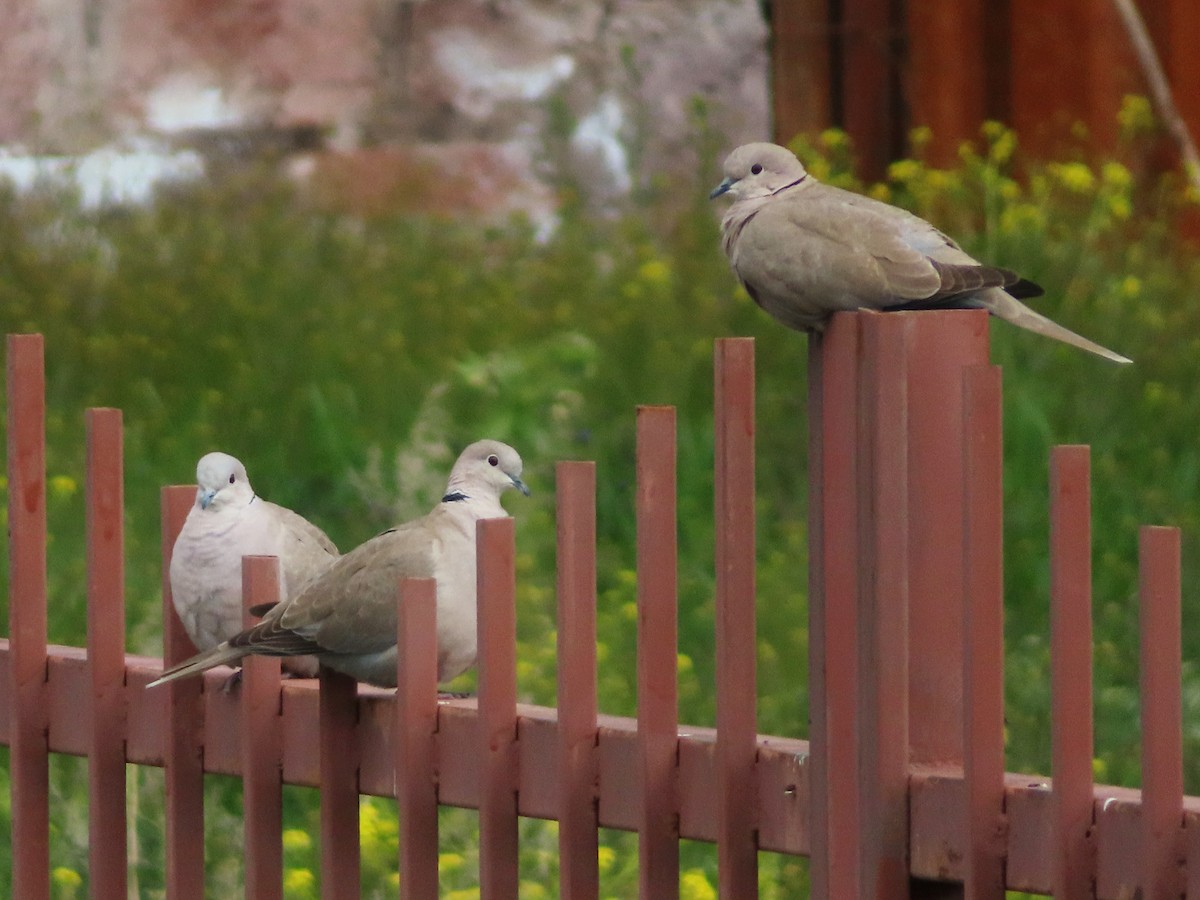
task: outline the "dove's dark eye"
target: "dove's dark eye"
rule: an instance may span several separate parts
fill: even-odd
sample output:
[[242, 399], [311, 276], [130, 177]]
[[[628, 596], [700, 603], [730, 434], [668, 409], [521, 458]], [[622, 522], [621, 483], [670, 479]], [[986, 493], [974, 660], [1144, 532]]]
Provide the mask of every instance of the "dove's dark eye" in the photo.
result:
[[488, 456], [487, 461], [492, 467], [498, 466], [499, 460], [497, 456], [493, 454]]
[[235, 483], [236, 478], [235, 474], [231, 474], [229, 477], [229, 483], [231, 484]]
[[757, 164], [752, 165], [750, 172], [754, 175], [760, 174], [764, 168], [761, 165], [756, 163]]

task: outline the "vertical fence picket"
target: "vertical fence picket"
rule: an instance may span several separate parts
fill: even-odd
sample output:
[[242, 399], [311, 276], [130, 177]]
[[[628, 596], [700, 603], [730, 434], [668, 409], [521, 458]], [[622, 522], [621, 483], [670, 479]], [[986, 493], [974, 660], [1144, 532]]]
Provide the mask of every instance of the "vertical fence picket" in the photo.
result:
[[[203, 717], [201, 698], [202, 679], [188, 678], [166, 684], [166, 733], [164, 741], [166, 889], [168, 900], [201, 900], [204, 896], [204, 813], [202, 741]], [[165, 487], [161, 495], [162, 543], [163, 570], [162, 575], [164, 650], [164, 666], [168, 667], [183, 661], [197, 652], [174, 609], [170, 588], [169, 567], [175, 541], [194, 502], [196, 490], [195, 486], [177, 485]]]
[[860, 873], [858, 866], [860, 787], [856, 765], [860, 736], [857, 728], [858, 658], [855, 648], [858, 637], [858, 566], [859, 534], [857, 492], [858, 445], [857, 440], [860, 340], [857, 316], [835, 315], [825, 332], [809, 338], [809, 475], [810, 545], [809, 600], [810, 643], [809, 676], [812, 765], [811, 791], [812, 896], [829, 898], [834, 885], [849, 897], [860, 895]]
[[677, 651], [676, 425], [674, 407], [640, 407], [637, 411], [636, 511], [637, 529], [637, 711], [640, 770], [641, 813], [639, 823], [639, 883], [642, 900], [666, 900], [679, 894], [677, 771], [678, 754]]
[[398, 662], [396, 702], [393, 724], [393, 743], [395, 754], [395, 776], [399, 821], [399, 868], [401, 900], [421, 900], [438, 896], [438, 804], [436, 763], [437, 700], [436, 581], [430, 578], [406, 578], [399, 583], [397, 629]]
[[85, 414], [87, 450], [86, 471], [86, 521], [88, 652], [91, 688], [89, 767], [89, 889], [93, 897], [125, 897], [129, 891], [126, 826], [125, 715], [125, 656], [123, 451], [122, 412], [116, 409], [89, 409]]
[[49, 896], [49, 839], [47, 715], [46, 692], [47, 664], [47, 623], [45, 407], [43, 338], [39, 334], [8, 335], [7, 344], [7, 411], [9, 578], [9, 618], [11, 695], [10, 756], [12, 834], [12, 896], [33, 899]]
[[1093, 869], [1088, 836], [1093, 824], [1093, 742], [1090, 454], [1088, 446], [1058, 446], [1052, 450], [1050, 466], [1052, 783], [1053, 787], [1054, 896], [1066, 900], [1083, 900], [1092, 896]]
[[718, 800], [718, 878], [721, 897], [752, 897], [757, 891], [757, 828], [755, 804], [746, 801], [757, 796], [755, 769], [757, 753], [756, 683], [755, 416], [754, 343], [750, 338], [717, 340], [715, 356], [715, 459], [716, 665]]
[[360, 896], [361, 871], [360, 864], [359, 807], [357, 723], [358, 713], [357, 681], [347, 675], [322, 667], [319, 676], [319, 693], [321, 893], [322, 900], [357, 900]]
[[[241, 746], [245, 863], [245, 896], [254, 900], [282, 898], [283, 861], [282, 856], [282, 796], [281, 673], [279, 657], [251, 656], [244, 659], [241, 686]], [[279, 558], [272, 556], [245, 556], [242, 565], [243, 627], [250, 627], [255, 621], [249, 610], [256, 605], [279, 603], [281, 583]]]
[[964, 518], [963, 563], [965, 603], [964, 614], [963, 735], [968, 847], [964, 891], [966, 898], [1003, 900], [1005, 895], [1004, 766], [1004, 675], [1003, 597], [1001, 375], [998, 367], [974, 366], [963, 369], [964, 454], [963, 467]]
[[515, 527], [510, 517], [477, 521], [479, 669], [480, 803], [480, 866], [481, 896], [486, 900], [516, 900], [519, 888], [517, 791], [515, 615]]
[[904, 316], [876, 316], [862, 319], [864, 415], [860, 421], [860, 447], [868, 456], [863, 471], [867, 486], [859, 496], [863, 543], [861, 600], [858, 645], [860, 680], [859, 704], [861, 801], [861, 866], [864, 892], [880, 900], [909, 896], [907, 793], [909, 754], [908, 715], [908, 550], [908, 370], [912, 319]]
[[1141, 897], [1145, 900], [1164, 900], [1178, 897], [1182, 887], [1176, 861], [1181, 849], [1183, 806], [1182, 758], [1180, 531], [1176, 528], [1143, 527], [1139, 536], [1140, 679], [1142, 736], [1142, 848]]
[[595, 900], [599, 894], [597, 782], [596, 565], [595, 464], [591, 462], [560, 462], [556, 469], [557, 567], [557, 675], [559, 792], [557, 813], [559, 818], [560, 896], [567, 900]]

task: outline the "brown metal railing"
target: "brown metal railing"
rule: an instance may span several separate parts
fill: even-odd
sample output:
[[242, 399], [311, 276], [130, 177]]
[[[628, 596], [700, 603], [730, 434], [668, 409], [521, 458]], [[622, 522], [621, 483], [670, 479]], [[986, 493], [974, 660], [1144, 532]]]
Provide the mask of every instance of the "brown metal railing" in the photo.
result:
[[[504, 518], [479, 525], [480, 675], [478, 699], [446, 700], [437, 696], [433, 583], [414, 579], [398, 585], [400, 668], [395, 695], [329, 673], [314, 681], [280, 681], [277, 661], [250, 659], [240, 689], [224, 691], [224, 670], [146, 692], [164, 663], [124, 653], [121, 418], [118, 410], [87, 411], [88, 648], [46, 646], [44, 380], [40, 336], [9, 336], [7, 351], [10, 591], [10, 639], [0, 642], [0, 741], [11, 746], [14, 898], [49, 897], [48, 754], [67, 753], [90, 758], [91, 886], [96, 896], [124, 896], [126, 891], [125, 762], [165, 768], [167, 892], [170, 897], [203, 897], [203, 776], [208, 772], [241, 776], [246, 794], [245, 880], [248, 897], [281, 896], [281, 791], [285, 783], [320, 787], [323, 897], [359, 896], [358, 800], [361, 793], [398, 798], [400, 885], [405, 898], [436, 895], [438, 804], [479, 809], [481, 887], [485, 898], [517, 896], [517, 816], [558, 819], [562, 897], [597, 897], [597, 827], [639, 831], [642, 896], [677, 896], [679, 838], [716, 842], [722, 897], [755, 896], [758, 850], [810, 856], [814, 897], [1002, 896], [1006, 887], [1076, 897], [1177, 896], [1200, 881], [1199, 798], [1184, 798], [1181, 778], [1179, 533], [1150, 527], [1140, 534], [1144, 791], [1092, 785], [1090, 508], [1087, 448], [1057, 447], [1050, 458], [1053, 780], [1003, 773], [1000, 372], [987, 363], [987, 319], [983, 313], [840, 314], [810, 352], [810, 697], [812, 743], [755, 733], [754, 344], [742, 338], [717, 341], [715, 438], [717, 730], [677, 725], [675, 415], [667, 406], [637, 410], [638, 718], [599, 715], [596, 698], [595, 466], [585, 461], [557, 465], [559, 711], [516, 703], [513, 522]], [[279, 595], [276, 560], [246, 558], [246, 604], [267, 602]], [[178, 485], [162, 491], [164, 564], [195, 492]], [[170, 664], [194, 652], [173, 612], [164, 579], [164, 658]]]

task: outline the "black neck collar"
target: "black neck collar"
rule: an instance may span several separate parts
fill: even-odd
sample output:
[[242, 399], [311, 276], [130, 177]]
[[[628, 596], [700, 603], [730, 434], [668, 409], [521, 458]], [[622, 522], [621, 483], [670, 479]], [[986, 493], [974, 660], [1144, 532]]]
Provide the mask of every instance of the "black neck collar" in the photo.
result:
[[442, 502], [449, 502], [464, 501], [469, 499], [467, 494], [457, 490], [446, 493], [442, 498]]
[[775, 195], [798, 185], [807, 179], [809, 173], [806, 173], [795, 181], [782, 187], [772, 194]]

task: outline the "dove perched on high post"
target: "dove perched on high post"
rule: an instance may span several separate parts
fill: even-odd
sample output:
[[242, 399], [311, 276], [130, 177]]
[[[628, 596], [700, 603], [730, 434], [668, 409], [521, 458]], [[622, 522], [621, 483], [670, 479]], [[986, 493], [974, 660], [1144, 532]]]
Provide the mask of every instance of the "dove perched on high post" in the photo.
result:
[[442, 501], [427, 515], [385, 531], [347, 553], [295, 597], [272, 608], [257, 625], [167, 671], [149, 686], [200, 673], [219, 664], [232, 664], [250, 654], [285, 656], [313, 654], [326, 666], [380, 687], [397, 686], [397, 591], [400, 578], [433, 577], [437, 586], [438, 680], [447, 681], [473, 665], [477, 656], [476, 559], [476, 521], [506, 516], [499, 498], [509, 487], [530, 494], [521, 477], [523, 463], [516, 450], [498, 441], [484, 440], [469, 445], [454, 463]]
[[[173, 604], [191, 640], [201, 652], [210, 650], [243, 630], [242, 561], [243, 555], [272, 555], [280, 558], [280, 595], [285, 601], [338, 559], [338, 549], [322, 530], [294, 512], [256, 496], [242, 462], [227, 453], [211, 452], [197, 462], [197, 497], [175, 542], [169, 572]], [[310, 657], [296, 657], [284, 666], [289, 673], [305, 677], [315, 677], [318, 663]]]
[[1042, 295], [1043, 289], [1008, 270], [982, 265], [929, 223], [900, 208], [817, 181], [787, 148], [768, 143], [751, 143], [736, 148], [724, 162], [724, 179], [710, 194], [711, 199], [726, 193], [734, 199], [722, 220], [722, 245], [734, 272], [755, 302], [787, 327], [807, 331], [821, 331], [834, 311], [864, 309], [981, 308], [1014, 325], [1074, 346], [1121, 364], [1132, 361], [1068, 330], [1024, 305], [1019, 299]]

